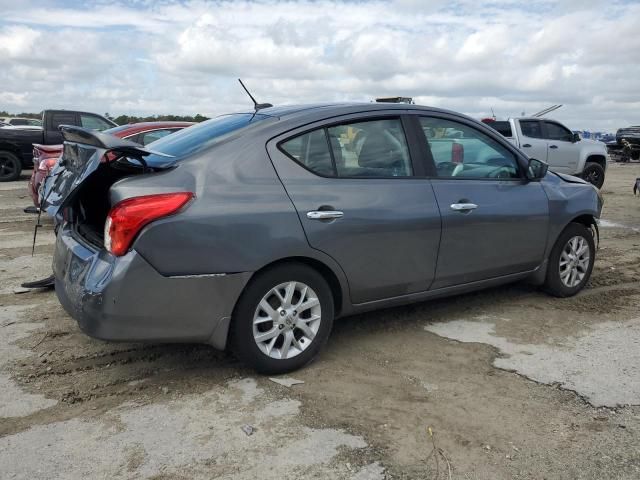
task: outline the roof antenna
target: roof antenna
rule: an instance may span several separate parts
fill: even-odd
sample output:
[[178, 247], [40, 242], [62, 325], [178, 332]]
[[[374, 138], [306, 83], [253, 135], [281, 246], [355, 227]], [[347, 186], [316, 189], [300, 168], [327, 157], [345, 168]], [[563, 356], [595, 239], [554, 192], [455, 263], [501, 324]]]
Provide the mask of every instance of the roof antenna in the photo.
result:
[[254, 116], [259, 110], [267, 108], [272, 107], [273, 107], [273, 105], [269, 103], [258, 103], [255, 99], [251, 94], [244, 84], [241, 79], [237, 79], [245, 91], [254, 103], [254, 107], [255, 111]]

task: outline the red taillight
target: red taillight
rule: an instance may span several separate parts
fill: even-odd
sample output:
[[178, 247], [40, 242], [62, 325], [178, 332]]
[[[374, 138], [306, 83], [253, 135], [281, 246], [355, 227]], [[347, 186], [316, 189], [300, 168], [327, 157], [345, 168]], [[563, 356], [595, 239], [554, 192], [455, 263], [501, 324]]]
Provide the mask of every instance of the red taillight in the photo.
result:
[[101, 158], [100, 162], [103, 163], [108, 163], [113, 161], [119, 157], [114, 153], [112, 152], [108, 152]]
[[105, 248], [117, 257], [125, 254], [136, 236], [144, 226], [155, 220], [176, 213], [195, 196], [190, 192], [177, 192], [173, 193], [151, 195], [129, 198], [118, 203], [110, 210], [105, 224], [104, 239]]
[[50, 157], [44, 159], [40, 161], [38, 168], [38, 169], [43, 171], [48, 172], [54, 167], [58, 159], [57, 157]]
[[451, 160], [452, 163], [463, 163], [464, 157], [464, 148], [462, 144], [458, 143], [453, 143], [452, 145]]

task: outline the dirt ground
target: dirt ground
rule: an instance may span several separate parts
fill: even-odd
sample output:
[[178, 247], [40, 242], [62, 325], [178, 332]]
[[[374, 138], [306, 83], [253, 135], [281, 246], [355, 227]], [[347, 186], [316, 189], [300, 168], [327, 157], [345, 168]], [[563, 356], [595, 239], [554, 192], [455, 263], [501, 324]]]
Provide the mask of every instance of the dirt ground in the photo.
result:
[[154, 345], [105, 343], [86, 337], [60, 307], [53, 291], [14, 292], [21, 282], [46, 276], [50, 269], [53, 236], [50, 223], [39, 231], [35, 257], [30, 256], [34, 216], [21, 212], [29, 203], [25, 181], [0, 184], [0, 478], [31, 479], [143, 478], [164, 479], [256, 478], [423, 479], [640, 479], [640, 198], [632, 195], [633, 180], [640, 175], [640, 164], [612, 164], [603, 189], [605, 200], [600, 248], [589, 287], [572, 299], [555, 299], [522, 284], [339, 320], [323, 355], [310, 366], [289, 376], [305, 382], [288, 388], [243, 368], [232, 356], [201, 345]]

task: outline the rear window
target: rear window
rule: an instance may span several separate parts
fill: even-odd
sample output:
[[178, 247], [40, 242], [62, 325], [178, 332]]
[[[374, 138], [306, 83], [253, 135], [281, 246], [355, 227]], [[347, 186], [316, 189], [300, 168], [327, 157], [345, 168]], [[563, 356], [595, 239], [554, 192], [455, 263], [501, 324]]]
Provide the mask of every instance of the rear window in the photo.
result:
[[154, 142], [152, 150], [179, 158], [185, 157], [204, 150], [220, 142], [226, 135], [254, 124], [260, 121], [271, 117], [267, 115], [246, 113], [248, 114], [234, 114], [221, 116], [198, 124], [162, 138]]
[[69, 113], [54, 113], [51, 118], [51, 129], [57, 129], [61, 125], [75, 125], [76, 121], [75, 114]]
[[495, 130], [502, 135], [506, 137], [512, 137], [512, 131], [511, 127], [510, 122], [506, 121], [496, 121], [490, 122], [485, 124]]

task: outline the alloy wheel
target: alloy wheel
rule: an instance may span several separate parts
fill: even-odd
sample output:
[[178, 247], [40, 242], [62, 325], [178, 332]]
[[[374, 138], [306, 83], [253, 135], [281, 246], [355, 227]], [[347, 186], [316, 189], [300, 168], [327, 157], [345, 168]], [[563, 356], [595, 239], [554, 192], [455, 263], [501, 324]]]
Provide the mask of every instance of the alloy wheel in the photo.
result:
[[320, 301], [315, 291], [311, 287], [301, 282], [291, 281], [277, 285], [266, 293], [260, 301], [255, 311], [253, 319], [253, 334], [254, 340], [261, 351], [266, 355], [275, 359], [287, 359], [297, 356], [311, 345], [320, 327], [322, 316]]
[[582, 282], [589, 268], [590, 258], [591, 254], [588, 242], [583, 236], [574, 236], [568, 240], [564, 247], [560, 256], [559, 265], [559, 272], [562, 283], [569, 288], [574, 288]]

